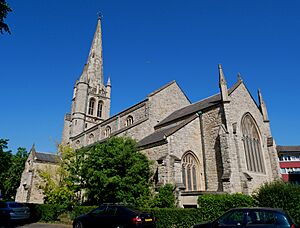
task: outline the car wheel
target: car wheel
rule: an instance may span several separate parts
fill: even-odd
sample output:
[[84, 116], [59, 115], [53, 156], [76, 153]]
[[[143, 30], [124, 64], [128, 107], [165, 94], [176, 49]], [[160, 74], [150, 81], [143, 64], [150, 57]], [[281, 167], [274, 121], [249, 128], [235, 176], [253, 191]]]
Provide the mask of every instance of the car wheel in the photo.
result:
[[83, 228], [83, 224], [79, 221], [77, 221], [74, 225], [73, 227], [76, 228]]

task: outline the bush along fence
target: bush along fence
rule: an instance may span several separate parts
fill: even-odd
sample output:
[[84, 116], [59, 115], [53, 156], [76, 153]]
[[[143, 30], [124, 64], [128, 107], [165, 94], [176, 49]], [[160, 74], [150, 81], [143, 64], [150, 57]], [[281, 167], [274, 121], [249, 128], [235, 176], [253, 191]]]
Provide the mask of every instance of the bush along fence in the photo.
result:
[[[166, 208], [160, 208], [140, 209], [138, 210], [152, 213], [157, 219], [157, 227], [160, 228], [180, 228], [191, 227], [192, 225], [206, 221], [210, 221], [215, 219], [231, 208], [240, 207], [251, 207], [255, 206], [266, 207], [281, 208], [285, 211], [290, 214], [297, 224], [300, 224], [300, 186], [291, 185], [280, 182], [273, 182], [275, 183], [266, 184], [257, 192], [252, 196], [240, 194], [207, 194], [199, 196], [198, 201], [198, 209]], [[97, 207], [95, 206], [76, 206], [69, 208], [59, 205], [51, 205], [47, 204], [41, 205], [33, 204], [29, 204], [32, 215], [32, 221], [39, 221], [55, 223], [55, 222], [62, 223], [71, 224], [73, 219], [80, 215], [88, 212]]]

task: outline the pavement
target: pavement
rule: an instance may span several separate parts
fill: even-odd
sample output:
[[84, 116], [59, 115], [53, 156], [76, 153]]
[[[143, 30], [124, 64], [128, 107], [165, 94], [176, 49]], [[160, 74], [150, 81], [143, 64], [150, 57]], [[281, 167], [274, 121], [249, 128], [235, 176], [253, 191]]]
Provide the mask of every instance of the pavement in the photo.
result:
[[72, 228], [72, 225], [59, 224], [55, 224], [39, 223], [33, 223], [31, 224], [20, 225], [10, 226], [1, 226], [0, 224], [0, 228]]

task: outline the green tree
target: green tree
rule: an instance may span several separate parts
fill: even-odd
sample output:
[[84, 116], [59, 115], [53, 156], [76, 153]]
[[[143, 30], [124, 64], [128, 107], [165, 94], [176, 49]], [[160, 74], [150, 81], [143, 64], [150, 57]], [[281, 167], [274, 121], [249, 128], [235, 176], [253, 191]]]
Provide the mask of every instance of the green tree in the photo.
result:
[[174, 193], [175, 188], [174, 185], [170, 184], [165, 184], [158, 189], [158, 193], [154, 198], [154, 205], [155, 207], [164, 208], [175, 208], [176, 206], [176, 199]]
[[137, 206], [147, 206], [150, 199], [150, 179], [152, 175], [150, 167], [150, 162], [145, 155], [138, 151], [137, 143], [132, 139], [124, 137], [114, 137], [103, 143], [88, 148], [84, 148], [77, 151], [79, 160], [81, 167], [78, 173], [81, 181], [81, 185], [85, 190], [89, 202], [94, 204], [101, 203], [125, 203]]
[[0, 188], [2, 195], [3, 198], [9, 199], [13, 199], [16, 195], [16, 191], [20, 183], [22, 173], [24, 169], [24, 165], [26, 160], [27, 160], [28, 154], [25, 148], [18, 148], [16, 154], [12, 154], [11, 150], [7, 150], [8, 148], [8, 139], [0, 139]]
[[49, 169], [47, 170], [40, 171], [39, 174], [44, 181], [40, 186], [45, 196], [44, 198], [44, 202], [50, 204], [54, 204], [61, 205], [67, 207], [73, 206], [77, 202], [76, 198], [74, 186], [75, 184], [70, 177], [70, 173], [72, 165], [74, 162], [75, 154], [75, 150], [68, 146], [58, 145], [58, 155], [59, 159], [58, 164], [58, 168], [54, 171]]
[[6, 18], [8, 13], [12, 11], [8, 4], [7, 4], [5, 0], [0, 0], [0, 33], [3, 34], [3, 29], [6, 33], [7, 31], [10, 35], [10, 31], [8, 26], [5, 22], [4, 24], [4, 19]]
[[0, 139], [0, 179], [0, 188], [2, 197], [6, 197], [4, 193], [5, 193], [6, 189], [5, 190], [5, 185], [4, 183], [9, 179], [9, 175], [8, 170], [11, 165], [12, 158], [12, 154], [10, 150], [6, 150], [8, 149], [8, 146], [7, 145], [9, 140], [7, 139]]
[[4, 181], [4, 187], [5, 191], [4, 193], [7, 199], [8, 198], [12, 199], [16, 196], [16, 191], [19, 186], [22, 174], [23, 171], [25, 166], [25, 163], [28, 157], [28, 154], [25, 148], [19, 147], [16, 154], [12, 155], [11, 163], [9, 169], [7, 170], [7, 174], [8, 178]]

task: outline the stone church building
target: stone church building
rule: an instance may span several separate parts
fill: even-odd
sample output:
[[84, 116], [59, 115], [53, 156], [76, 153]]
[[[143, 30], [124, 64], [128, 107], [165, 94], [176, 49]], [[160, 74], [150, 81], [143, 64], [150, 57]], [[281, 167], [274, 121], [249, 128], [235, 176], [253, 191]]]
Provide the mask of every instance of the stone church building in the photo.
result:
[[31, 149], [28, 157], [25, 163], [25, 167], [21, 177], [20, 185], [17, 190], [15, 201], [17, 202], [42, 204], [44, 201], [44, 196], [43, 191], [41, 187], [44, 186], [44, 181], [41, 176], [41, 172], [47, 172], [51, 176], [53, 180], [58, 181], [58, 176], [57, 174], [59, 166], [59, 156], [51, 153], [37, 152], [34, 145], [33, 145]]
[[278, 159], [275, 142], [272, 136], [266, 105], [260, 91], [258, 91], [259, 104], [257, 104], [239, 75], [236, 83], [228, 88], [221, 64], [218, 66], [219, 78], [219, 93], [210, 96], [192, 104], [175, 80], [151, 93], [143, 100], [110, 117], [111, 83], [109, 77], [105, 86], [104, 81], [102, 51], [102, 40], [101, 21], [99, 17], [87, 62], [79, 79], [75, 83], [70, 114], [65, 114], [62, 142], [76, 148], [87, 146], [96, 142], [101, 142], [112, 136], [128, 136], [137, 140], [141, 151], [154, 161], [158, 186], [168, 183], [175, 183], [180, 207], [191, 207], [197, 204], [198, 195], [208, 192], [224, 192], [231, 193], [238, 192], [250, 194], [262, 184], [280, 178]]

